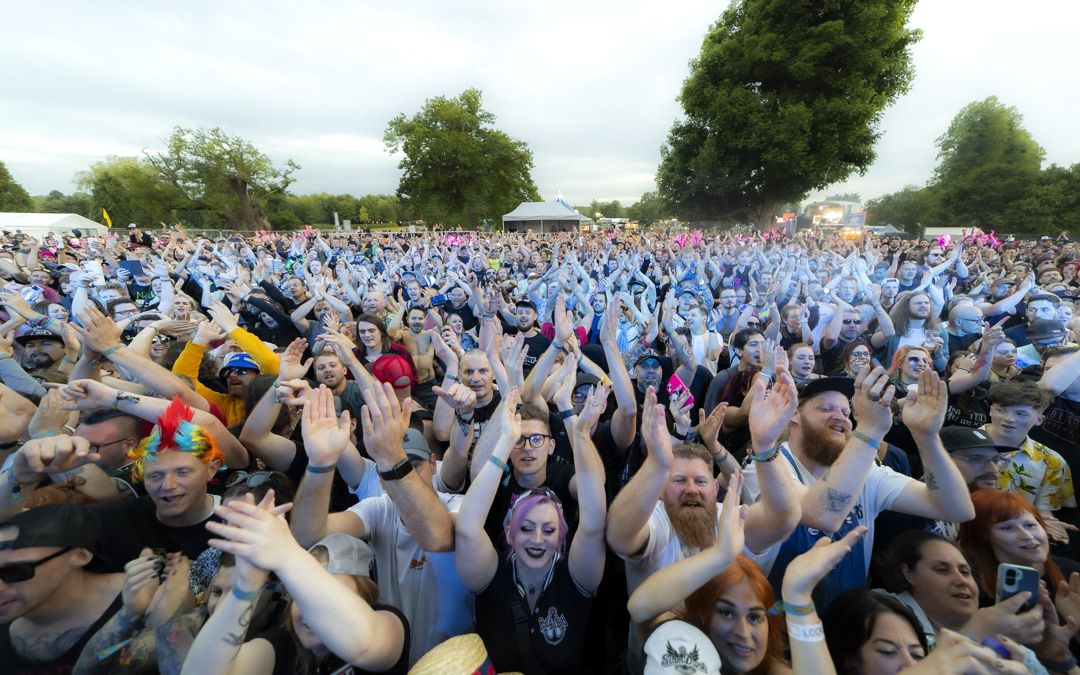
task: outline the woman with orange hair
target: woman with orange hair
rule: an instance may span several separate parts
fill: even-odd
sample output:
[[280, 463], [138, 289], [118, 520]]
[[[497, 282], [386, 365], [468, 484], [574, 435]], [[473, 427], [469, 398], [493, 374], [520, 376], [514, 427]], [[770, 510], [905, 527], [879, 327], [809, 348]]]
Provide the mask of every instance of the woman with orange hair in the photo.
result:
[[997, 591], [997, 567], [1001, 562], [1037, 569], [1052, 595], [1056, 593], [1060, 582], [1066, 580], [1061, 568], [1069, 572], [1080, 571], [1080, 565], [1070, 560], [1051, 558], [1045, 522], [1039, 511], [1023, 497], [1009, 492], [993, 489], [982, 489], [971, 494], [976, 516], [973, 520], [961, 524], [958, 543], [971, 560], [977, 575], [982, 596], [980, 605], [992, 604]]

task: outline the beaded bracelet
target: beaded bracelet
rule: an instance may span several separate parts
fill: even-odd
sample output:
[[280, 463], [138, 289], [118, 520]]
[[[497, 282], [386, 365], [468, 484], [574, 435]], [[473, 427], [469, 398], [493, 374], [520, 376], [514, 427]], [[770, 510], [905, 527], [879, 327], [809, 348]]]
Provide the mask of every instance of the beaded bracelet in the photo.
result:
[[497, 467], [504, 473], [510, 473], [511, 470], [508, 464], [494, 455], [489, 456], [489, 461]]
[[308, 473], [317, 474], [324, 474], [332, 472], [335, 468], [335, 465], [331, 465], [323, 467], [308, 465], [306, 469]]
[[805, 616], [817, 611], [813, 603], [806, 605], [793, 605], [782, 600], [778, 600], [769, 608], [768, 613], [774, 616], [784, 613], [788, 613], [798, 616]]
[[880, 451], [885, 447], [882, 441], [876, 440], [857, 430], [853, 430], [851, 433], [852, 436], [870, 446], [876, 450]]
[[762, 453], [757, 455], [750, 453], [748, 455], [749, 459], [755, 462], [762, 463], [770, 462], [776, 459], [780, 452], [781, 447], [779, 444], [773, 446]]
[[239, 586], [234, 586], [231, 593], [239, 600], [248, 602], [257, 600], [265, 588], [261, 586], [254, 590], [248, 591], [244, 591], [239, 588]]

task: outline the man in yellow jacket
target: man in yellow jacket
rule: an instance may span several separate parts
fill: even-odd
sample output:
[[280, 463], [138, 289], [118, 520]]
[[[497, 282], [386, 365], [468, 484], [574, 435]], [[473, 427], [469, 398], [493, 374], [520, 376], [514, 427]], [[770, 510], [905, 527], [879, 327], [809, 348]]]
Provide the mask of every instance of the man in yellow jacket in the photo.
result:
[[[196, 391], [223, 412], [229, 427], [243, 422], [246, 416], [244, 398], [247, 388], [258, 374], [277, 375], [279, 364], [277, 354], [254, 335], [240, 327], [232, 313], [222, 303], [215, 303], [207, 310], [214, 322], [205, 321], [200, 324], [193, 339], [187, 344], [172, 366], [173, 373], [190, 378]], [[227, 387], [227, 393], [223, 394], [207, 387], [199, 381], [200, 366], [208, 344], [226, 337], [231, 340], [243, 351], [232, 354], [218, 373]]]

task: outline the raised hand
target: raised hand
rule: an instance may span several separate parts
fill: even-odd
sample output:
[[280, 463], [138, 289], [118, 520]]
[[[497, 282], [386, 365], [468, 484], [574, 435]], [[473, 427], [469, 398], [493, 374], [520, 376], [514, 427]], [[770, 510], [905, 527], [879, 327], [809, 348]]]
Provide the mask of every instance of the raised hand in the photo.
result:
[[304, 442], [304, 448], [311, 466], [325, 467], [334, 465], [349, 443], [351, 431], [350, 414], [348, 410], [343, 410], [340, 417], [336, 414], [333, 393], [324, 385], [320, 385], [318, 389], [312, 391], [303, 408], [302, 423], [302, 434]]
[[278, 382], [300, 379], [305, 377], [314, 359], [310, 357], [306, 362], [302, 362], [302, 357], [307, 347], [307, 340], [303, 338], [295, 338], [279, 356], [279, 365]]
[[707, 446], [718, 443], [718, 436], [721, 429], [728, 405], [727, 403], [719, 403], [709, 415], [699, 418], [698, 432], [703, 443]]
[[122, 332], [113, 319], [105, 315], [93, 305], [89, 305], [83, 310], [77, 313], [76, 316], [82, 325], [70, 324], [80, 337], [83, 342], [88, 347], [99, 353], [103, 353], [110, 348], [121, 344], [121, 339]]
[[406, 456], [402, 445], [414, 405], [410, 398], [399, 404], [392, 386], [388, 382], [366, 389], [363, 393], [364, 404], [361, 413], [364, 435], [364, 445], [369, 454], [379, 465], [381, 469], [389, 469]]
[[86, 464], [102, 461], [100, 454], [90, 452], [90, 443], [86, 438], [61, 435], [27, 441], [15, 454], [12, 461], [13, 472], [16, 480], [21, 483], [29, 482], [39, 479], [45, 474], [66, 472]]
[[221, 329], [226, 335], [238, 329], [238, 323], [236, 318], [228, 307], [219, 301], [216, 301], [209, 306], [208, 313], [212, 319]]
[[[436, 357], [448, 367], [452, 366], [456, 369], [459, 359], [457, 352], [451, 346], [443, 337], [446, 332], [446, 328], [442, 333], [433, 330], [431, 333], [433, 347]], [[456, 338], [454, 343], [456, 346]]]
[[753, 447], [758, 452], [763, 452], [774, 446], [780, 436], [794, 416], [798, 406], [798, 391], [793, 379], [785, 368], [777, 372], [775, 385], [768, 392], [766, 383], [762, 377], [755, 377], [751, 388], [752, 400], [752, 411], [749, 422]]
[[212, 342], [224, 339], [226, 334], [213, 322], [204, 320], [199, 323], [195, 335], [192, 340], [193, 344], [205, 346]]
[[895, 393], [895, 387], [888, 382], [888, 372], [881, 366], [870, 369], [868, 365], [860, 371], [855, 380], [855, 395], [853, 399], [854, 416], [859, 426], [859, 430], [872, 438], [880, 438], [891, 428], [892, 422], [891, 404]]
[[50, 389], [42, 399], [29, 423], [27, 431], [32, 438], [50, 434], [61, 434], [65, 424], [69, 424], [73, 415], [71, 411], [63, 410], [64, 401], [60, 394], [59, 389]]
[[642, 413], [642, 422], [640, 431], [649, 455], [664, 469], [670, 469], [674, 461], [671, 437], [668, 431], [663, 405], [657, 403], [655, 389], [650, 385], [647, 390]]
[[1062, 617], [1075, 619], [1080, 623], [1080, 573], [1074, 571], [1066, 581], [1059, 582], [1055, 602], [1056, 607], [1059, 613]]
[[452, 408], [459, 413], [467, 414], [474, 410], [476, 406], [476, 393], [470, 388], [460, 383], [452, 383], [450, 387], [445, 390], [437, 385], [431, 390]]
[[195, 598], [191, 591], [189, 583], [191, 561], [181, 552], [167, 554], [164, 573], [165, 578], [153, 595], [146, 617], [147, 626], [153, 628], [162, 625], [182, 609], [188, 609], [194, 606]]
[[126, 563], [124, 567], [124, 581], [121, 591], [124, 607], [131, 616], [141, 619], [147, 612], [159, 586], [159, 573], [165, 563], [163, 559], [154, 554], [150, 548], [144, 547], [138, 557]]
[[725, 560], [734, 561], [737, 556], [743, 553], [745, 542], [745, 528], [746, 510], [740, 503], [744, 479], [741, 472], [737, 471], [730, 477], [719, 520], [719, 531], [713, 547], [722, 555]]
[[785, 602], [798, 605], [807, 605], [812, 603], [812, 593], [817, 584], [847, 555], [867, 531], [867, 527], [859, 526], [845, 535], [842, 539], [834, 542], [827, 537], [823, 537], [816, 542], [812, 548], [793, 559], [789, 564], [785, 572], [782, 584], [782, 597]]
[[223, 522], [207, 521], [206, 528], [216, 537], [209, 540], [209, 545], [237, 556], [237, 585], [244, 590], [252, 590], [266, 582], [268, 572], [278, 569], [287, 563], [291, 555], [308, 555], [291, 534], [284, 514], [292, 508], [292, 503], [274, 506], [274, 490], [270, 489], [257, 506], [251, 493], [214, 508], [214, 512]]
[[913, 436], [937, 436], [943, 424], [948, 406], [948, 392], [947, 383], [939, 378], [938, 373], [927, 367], [919, 375], [918, 385], [916, 389], [910, 390], [904, 402], [903, 421]]
[[603, 413], [610, 393], [610, 387], [606, 379], [591, 388], [582, 411], [578, 416], [577, 428], [585, 432], [590, 432]]

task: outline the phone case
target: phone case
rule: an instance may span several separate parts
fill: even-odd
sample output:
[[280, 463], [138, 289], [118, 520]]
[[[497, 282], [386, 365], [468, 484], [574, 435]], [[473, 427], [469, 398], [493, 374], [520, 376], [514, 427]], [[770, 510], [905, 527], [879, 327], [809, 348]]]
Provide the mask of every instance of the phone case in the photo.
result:
[[1040, 576], [1037, 570], [1024, 566], [1002, 563], [998, 565], [997, 580], [997, 589], [996, 598], [998, 603], [1025, 591], [1031, 594], [1020, 610], [1022, 612], [1030, 610], [1038, 603], [1040, 591]]

